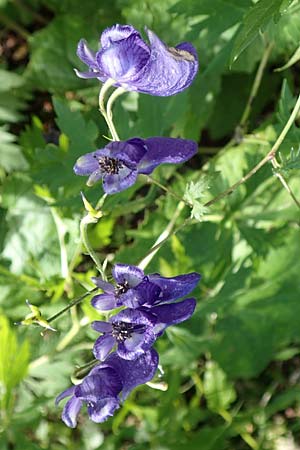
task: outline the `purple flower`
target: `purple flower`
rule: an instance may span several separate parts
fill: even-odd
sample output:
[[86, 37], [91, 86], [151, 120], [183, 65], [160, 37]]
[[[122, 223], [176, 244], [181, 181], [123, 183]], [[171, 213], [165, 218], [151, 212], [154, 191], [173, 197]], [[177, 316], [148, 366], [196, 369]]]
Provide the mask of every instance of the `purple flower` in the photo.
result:
[[148, 315], [146, 311], [142, 312], [137, 309], [132, 309], [128, 308], [111, 317], [108, 322], [98, 321], [93, 322], [92, 329], [104, 334], [96, 340], [93, 350], [94, 355], [97, 359], [104, 360], [113, 347], [117, 344], [117, 354], [122, 358], [130, 360], [134, 360], [142, 354], [143, 354], [151, 348], [156, 338], [154, 331], [154, 326], [156, 322], [156, 318]]
[[196, 154], [197, 150], [197, 146], [196, 142], [189, 140], [159, 137], [154, 137], [146, 139], [135, 138], [125, 141], [115, 141], [110, 143], [102, 149], [83, 155], [77, 161], [74, 167], [74, 171], [76, 175], [89, 176], [87, 185], [91, 186], [97, 181], [102, 178], [104, 191], [109, 194], [113, 194], [126, 189], [135, 183], [138, 174], [149, 174], [159, 165], [165, 163], [173, 163], [178, 164], [186, 161]]
[[137, 386], [145, 383], [153, 378], [158, 365], [158, 356], [155, 350], [152, 349], [138, 358], [134, 361], [130, 361], [120, 358], [116, 353], [112, 353], [105, 362], [100, 364], [91, 370], [79, 385], [71, 387], [60, 394], [56, 400], [56, 405], [64, 398], [71, 396], [63, 408], [62, 419], [66, 425], [72, 428], [76, 427], [77, 423], [77, 417], [82, 406], [86, 404], [90, 419], [98, 423], [103, 422], [113, 415], [116, 409], [120, 408], [120, 402], [125, 400], [129, 393]]
[[176, 94], [190, 86], [198, 70], [198, 63], [196, 49], [189, 43], [185, 42], [173, 47], [168, 47], [151, 31], [146, 29], [151, 46], [149, 46], [144, 42], [139, 32], [129, 25], [118, 25], [105, 29], [100, 38], [101, 48], [98, 52], [90, 51], [84, 39], [79, 42], [76, 55], [89, 67], [89, 72], [80, 72], [75, 69], [77, 76], [84, 78], [97, 78], [103, 82], [109, 79], [113, 79], [116, 86], [121, 86], [128, 91], [136, 91], [157, 96], [168, 96]]
[[164, 331], [169, 326], [180, 323], [190, 318], [194, 311], [196, 304], [195, 299], [189, 298], [177, 303], [167, 304], [149, 308], [145, 307], [134, 309], [126, 309], [111, 317], [108, 322], [98, 321], [93, 322], [92, 327], [97, 331], [103, 334], [96, 341], [94, 345], [93, 352], [95, 357], [100, 360], [104, 360], [116, 344], [117, 348], [116, 353], [122, 358], [129, 360], [134, 360], [149, 350], [156, 340]]
[[95, 284], [105, 292], [105, 293], [94, 296], [92, 300], [92, 305], [97, 309], [101, 311], [110, 310], [122, 306], [126, 306], [130, 308], [137, 308], [141, 306], [152, 306], [176, 300], [190, 293], [196, 286], [200, 279], [200, 275], [195, 272], [170, 278], [163, 277], [158, 274], [145, 275], [141, 269], [135, 266], [123, 264], [116, 264], [112, 270], [113, 277], [116, 282], [115, 286], [102, 280], [100, 277], [92, 279]]
[[102, 311], [110, 310], [122, 306], [126, 306], [130, 308], [136, 308], [145, 303], [150, 303], [160, 295], [160, 288], [156, 284], [150, 283], [142, 270], [135, 266], [123, 264], [116, 264], [112, 270], [113, 277], [116, 282], [115, 286], [102, 280], [100, 277], [92, 279], [95, 284], [105, 292], [101, 294], [94, 296], [91, 302], [94, 307]]

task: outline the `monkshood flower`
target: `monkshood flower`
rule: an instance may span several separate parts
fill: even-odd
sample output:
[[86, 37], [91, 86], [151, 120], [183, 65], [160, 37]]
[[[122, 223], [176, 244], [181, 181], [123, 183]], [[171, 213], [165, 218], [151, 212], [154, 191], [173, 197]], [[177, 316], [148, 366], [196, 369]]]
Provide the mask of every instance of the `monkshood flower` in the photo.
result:
[[200, 275], [194, 272], [169, 278], [163, 277], [158, 274], [145, 275], [144, 271], [136, 266], [124, 264], [115, 264], [112, 270], [112, 276], [116, 283], [115, 285], [102, 280], [99, 276], [91, 279], [105, 293], [94, 296], [91, 303], [97, 309], [101, 311], [111, 310], [121, 306], [126, 306], [130, 308], [137, 308], [141, 306], [152, 306], [173, 301], [189, 294], [196, 286], [200, 279]]
[[100, 360], [104, 360], [112, 349], [116, 346], [116, 351], [119, 356], [127, 360], [134, 360], [149, 350], [156, 340], [163, 332], [168, 327], [182, 322], [190, 318], [194, 311], [196, 304], [195, 299], [189, 298], [177, 303], [167, 304], [149, 308], [144, 307], [137, 309], [126, 309], [111, 317], [108, 322], [100, 321], [94, 321], [91, 328], [103, 334], [96, 341], [94, 345], [93, 352], [95, 357]]
[[96, 52], [91, 51], [83, 39], [78, 43], [77, 55], [89, 68], [89, 72], [80, 72], [75, 69], [77, 76], [81, 78], [97, 78], [103, 82], [109, 79], [115, 80], [114, 85], [123, 87], [126, 91], [136, 91], [157, 96], [168, 96], [176, 94], [190, 86], [198, 70], [198, 62], [196, 50], [190, 43], [185, 42], [173, 47], [168, 47], [151, 31], [146, 29], [151, 46], [145, 43], [139, 32], [129, 25], [121, 25], [117, 24], [105, 30], [100, 37], [101, 49]]
[[110, 143], [103, 148], [90, 153], [85, 154], [78, 159], [74, 167], [74, 171], [76, 175], [89, 176], [87, 184], [90, 186], [102, 178], [104, 191], [109, 194], [113, 194], [119, 192], [128, 188], [135, 183], [138, 174], [149, 174], [159, 165], [165, 163], [171, 163], [178, 164], [186, 161], [196, 154], [197, 150], [197, 146], [196, 142], [190, 140], [161, 137], [154, 137], [147, 139], [133, 138], [126, 141], [114, 141]]
[[153, 348], [149, 351], [133, 361], [122, 359], [115, 353], [110, 354], [105, 362], [98, 365], [92, 369], [79, 385], [70, 388], [62, 392], [56, 399], [56, 404], [66, 397], [71, 397], [67, 402], [64, 407], [62, 415], [62, 419], [66, 425], [72, 428], [76, 427], [77, 423], [77, 417], [83, 404], [87, 405], [88, 414], [91, 420], [98, 423], [103, 422], [113, 415], [116, 409], [120, 408], [120, 403], [125, 400], [129, 393], [137, 386], [146, 383], [152, 379], [158, 366], [158, 354]]

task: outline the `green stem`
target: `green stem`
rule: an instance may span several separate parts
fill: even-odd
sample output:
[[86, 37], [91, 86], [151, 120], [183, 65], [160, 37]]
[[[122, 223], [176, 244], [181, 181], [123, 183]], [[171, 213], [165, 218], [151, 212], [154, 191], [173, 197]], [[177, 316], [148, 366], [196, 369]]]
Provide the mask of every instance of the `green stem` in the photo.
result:
[[273, 167], [275, 170], [275, 175], [279, 180], [283, 186], [289, 194], [299, 209], [300, 209], [300, 203], [296, 197], [295, 196], [291, 188], [288, 183], [285, 179], [283, 175], [278, 169], [280, 169], [280, 165], [276, 159], [276, 157], [274, 157], [271, 162], [272, 162]]
[[65, 240], [66, 228], [57, 211], [56, 208], [50, 206], [51, 215], [52, 215], [56, 227], [59, 243], [60, 248], [61, 266], [61, 272], [62, 278], [67, 279], [69, 279], [69, 273], [68, 260], [67, 251], [65, 243]]
[[55, 320], [60, 316], [66, 312], [71, 308], [82, 302], [85, 298], [94, 293], [99, 289], [97, 287], [93, 289], [89, 291], [88, 291], [76, 299], [71, 302], [64, 308], [49, 318], [47, 321], [49, 323]]
[[174, 229], [175, 224], [177, 220], [185, 205], [184, 202], [181, 201], [178, 205], [170, 221], [164, 230], [157, 239], [154, 244], [144, 258], [139, 262], [138, 267], [143, 270], [144, 270], [148, 265], [157, 252], [161, 247], [171, 236], [175, 234], [181, 229], [185, 226], [190, 219], [187, 219], [181, 226], [176, 229]]
[[114, 125], [113, 120], [112, 107], [116, 99], [125, 92], [127, 91], [121, 87], [119, 87], [112, 93], [108, 100], [106, 110], [106, 120], [109, 128], [114, 138], [114, 140], [120, 140], [118, 134]]
[[[107, 124], [113, 140], [118, 141], [119, 141], [119, 138], [113, 123], [112, 118], [107, 112], [104, 102], [105, 102], [105, 97], [109, 89], [115, 84], [115, 80], [114, 80], [110, 78], [105, 82], [100, 90], [99, 95], [99, 109], [105, 120]], [[110, 110], [110, 114], [111, 116], [111, 112]]]
[[262, 80], [263, 74], [265, 69], [272, 50], [275, 43], [271, 42], [265, 49], [264, 53], [259, 65], [252, 87], [246, 106], [239, 124], [239, 127], [244, 128], [250, 114], [252, 105], [254, 100], [256, 96]]
[[89, 224], [92, 223], [96, 223], [98, 219], [94, 219], [88, 214], [81, 220], [80, 224], [80, 228], [81, 238], [84, 245], [88, 253], [96, 265], [97, 268], [102, 278], [105, 279], [105, 275], [103, 271], [101, 263], [99, 259], [89, 242], [88, 238], [87, 229]]
[[[208, 207], [231, 194], [242, 184], [250, 178], [262, 167], [268, 162], [274, 159], [275, 155], [295, 120], [300, 109], [300, 94], [299, 96], [293, 110], [286, 124], [277, 139], [272, 148], [264, 158], [243, 177], [237, 182], [221, 193], [203, 205], [204, 207]], [[178, 213], [178, 207], [182, 204], [180, 212], [185, 203], [180, 202], [171, 220], [165, 230], [161, 234], [144, 258], [141, 261], [138, 266], [142, 269], [145, 269], [156, 253], [169, 238], [174, 235], [188, 224], [192, 222], [191, 218], [185, 220], [181, 226], [174, 230], [173, 228], [177, 218], [181, 212]]]
[[140, 175], [146, 178], [146, 181], [151, 183], [157, 186], [161, 189], [181, 202], [184, 202], [187, 207], [188, 205], [191, 209], [192, 205], [184, 199], [182, 198], [173, 191], [168, 188], [150, 176], [148, 175]]
[[275, 155], [286, 136], [288, 132], [293, 124], [296, 118], [300, 108], [300, 96], [299, 94], [297, 101], [291, 114], [286, 124], [271, 149], [263, 159], [255, 166], [244, 176], [237, 182], [205, 204], [204, 206], [208, 207], [231, 194], [242, 184], [252, 177], [256, 172], [268, 162], [272, 161]]
[[92, 360], [86, 364], [82, 366], [75, 370], [74, 376], [77, 378], [81, 378], [83, 376], [88, 372], [89, 372], [91, 368], [92, 368], [96, 365], [99, 364], [99, 360], [93, 359], [95, 360]]

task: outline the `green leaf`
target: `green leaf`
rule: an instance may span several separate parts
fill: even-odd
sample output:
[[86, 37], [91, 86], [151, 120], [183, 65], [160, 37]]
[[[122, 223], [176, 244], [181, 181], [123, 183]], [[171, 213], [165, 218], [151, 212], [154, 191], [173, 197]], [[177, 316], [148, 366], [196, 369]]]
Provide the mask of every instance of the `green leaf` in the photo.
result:
[[22, 380], [25, 376], [27, 372], [29, 356], [29, 344], [27, 340], [20, 345], [17, 340], [16, 331], [10, 328], [8, 320], [5, 316], [0, 316], [0, 346], [1, 350], [0, 355], [0, 382], [4, 388], [0, 394], [4, 392], [1, 402], [4, 408], [9, 406], [12, 391]]
[[208, 208], [205, 207], [201, 201], [205, 194], [209, 188], [209, 182], [208, 177], [204, 176], [194, 183], [193, 181], [187, 184], [186, 189], [184, 194], [184, 198], [188, 203], [192, 205], [191, 217], [196, 219], [197, 221], [201, 221], [204, 215], [208, 212]]
[[300, 48], [299, 46], [290, 58], [287, 63], [280, 67], [275, 69], [276, 72], [280, 72], [287, 69], [297, 63], [300, 59]]
[[231, 58], [231, 63], [235, 61], [239, 56], [254, 40], [258, 35], [260, 31], [264, 31], [265, 28], [272, 19], [280, 13], [280, 10], [283, 0], [259, 0], [248, 12], [244, 18], [239, 32], [236, 38], [234, 46], [232, 51]]
[[20, 148], [15, 142], [15, 136], [7, 131], [6, 127], [0, 127], [0, 140], [1, 144], [0, 153], [0, 167], [4, 168], [6, 172], [11, 172], [15, 170], [22, 169], [26, 169], [27, 165], [26, 161], [23, 156]]
[[279, 153], [281, 161], [281, 167], [278, 169], [283, 172], [288, 172], [292, 170], [299, 169], [300, 169], [300, 148], [296, 151], [292, 148], [289, 156], [285, 157], [283, 156]]
[[204, 376], [203, 387], [208, 406], [209, 409], [216, 412], [222, 412], [227, 410], [231, 403], [235, 401], [236, 397], [236, 393], [234, 389], [233, 384], [228, 381], [225, 372], [219, 367], [217, 363], [213, 361], [209, 361], [206, 365], [206, 368]]

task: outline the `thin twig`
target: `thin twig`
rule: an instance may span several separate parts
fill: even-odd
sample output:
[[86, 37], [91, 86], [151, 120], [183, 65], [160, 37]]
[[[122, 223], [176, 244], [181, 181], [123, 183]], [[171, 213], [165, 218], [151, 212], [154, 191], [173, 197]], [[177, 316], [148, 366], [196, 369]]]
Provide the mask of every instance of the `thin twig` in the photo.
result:
[[48, 324], [49, 323], [55, 320], [61, 315], [67, 311], [71, 308], [82, 302], [86, 297], [92, 294], [98, 290], [97, 286], [96, 288], [92, 289], [93, 290], [88, 291], [67, 305], [66, 307], [59, 311], [48, 319], [47, 320]]
[[300, 209], [300, 203], [295, 196], [291, 188], [288, 183], [285, 179], [282, 173], [281, 173], [277, 170], [280, 168], [280, 164], [277, 162], [276, 157], [274, 157], [271, 162], [275, 171], [275, 175], [279, 180], [283, 186], [289, 194], [299, 209]]
[[185, 205], [184, 202], [181, 201], [178, 205], [170, 221], [164, 230], [157, 239], [154, 244], [143, 259], [142, 259], [138, 265], [139, 268], [143, 270], [146, 268], [156, 253], [164, 243], [168, 240], [171, 235], [173, 235], [186, 225], [186, 223], [183, 224], [175, 230], [174, 229], [175, 224], [179, 216]]
[[241, 118], [239, 125], [242, 129], [243, 129], [247, 121], [250, 114], [251, 108], [254, 100], [256, 96], [262, 80], [263, 74], [265, 69], [272, 50], [275, 43], [271, 42], [265, 49], [264, 53], [259, 65], [252, 87], [246, 106]]
[[208, 207], [231, 194], [242, 184], [254, 175], [260, 168], [264, 166], [267, 162], [272, 161], [275, 155], [290, 129], [294, 122], [296, 118], [300, 108], [300, 96], [299, 94], [297, 101], [291, 114], [287, 122], [272, 148], [262, 160], [255, 166], [244, 176], [237, 182], [205, 204], [204, 206]]
[[145, 176], [147, 181], [157, 186], [161, 189], [166, 192], [170, 195], [177, 199], [178, 201], [183, 202], [188, 206], [189, 206], [191, 209], [192, 205], [184, 199], [182, 198], [178, 195], [172, 190], [168, 188], [159, 182], [149, 175], [143, 175]]

